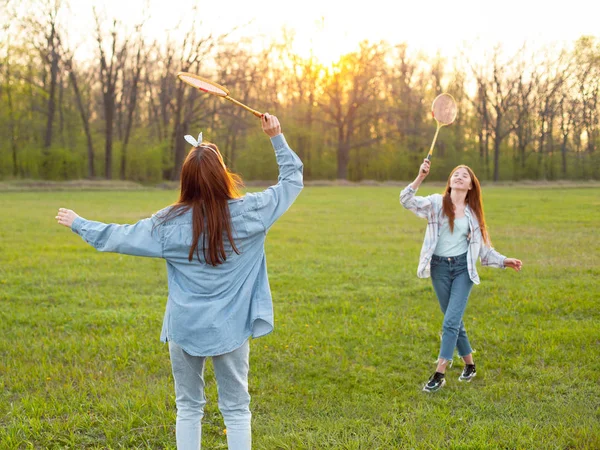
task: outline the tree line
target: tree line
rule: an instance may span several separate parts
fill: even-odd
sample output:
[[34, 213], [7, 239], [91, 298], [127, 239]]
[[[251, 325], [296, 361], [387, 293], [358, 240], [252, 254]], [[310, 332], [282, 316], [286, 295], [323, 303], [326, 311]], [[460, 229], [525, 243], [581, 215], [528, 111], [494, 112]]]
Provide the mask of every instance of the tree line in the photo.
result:
[[3, 1], [7, 19], [0, 34], [0, 178], [69, 179], [117, 178], [150, 183], [177, 179], [189, 146], [182, 137], [202, 130], [206, 139], [219, 145], [228, 166], [247, 179], [270, 180], [278, 176], [271, 149], [253, 115], [223, 99], [201, 93], [175, 78], [179, 70], [195, 73], [228, 87], [233, 97], [255, 109], [278, 115], [288, 141], [304, 162], [306, 179], [389, 180], [410, 180], [429, 148], [436, 127], [431, 115], [431, 102], [440, 92], [451, 92], [460, 108], [456, 123], [442, 129], [435, 148], [431, 177], [442, 180], [454, 165], [469, 164], [483, 180], [513, 180], [600, 179], [599, 133], [600, 39], [587, 35], [562, 48], [550, 47], [532, 52], [525, 47], [509, 55], [497, 44], [481, 59], [466, 50], [453, 61], [412, 51], [410, 43], [362, 42], [355, 51], [342, 56], [332, 65], [324, 65], [312, 57], [300, 57], [292, 52], [293, 36], [284, 31], [268, 45], [257, 48], [250, 38], [233, 38], [232, 29], [219, 34], [205, 33], [195, 24], [183, 33], [167, 33], [161, 40], [146, 38], [143, 21], [131, 28], [94, 10], [95, 24], [88, 37], [94, 53], [84, 58], [79, 57], [60, 18], [68, 13], [68, 3], [58, 0], [37, 0], [33, 14], [20, 14], [17, 2]]

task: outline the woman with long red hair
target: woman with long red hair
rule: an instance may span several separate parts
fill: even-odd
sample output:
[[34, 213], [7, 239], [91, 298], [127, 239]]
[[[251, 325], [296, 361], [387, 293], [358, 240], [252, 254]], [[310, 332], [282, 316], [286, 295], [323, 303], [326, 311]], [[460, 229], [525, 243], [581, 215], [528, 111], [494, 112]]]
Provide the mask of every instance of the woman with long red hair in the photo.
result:
[[476, 262], [479, 257], [482, 265], [500, 268], [509, 267], [520, 272], [522, 264], [520, 260], [503, 256], [492, 247], [485, 220], [480, 183], [472, 170], [464, 165], [460, 165], [451, 172], [443, 195], [435, 194], [425, 197], [416, 196], [415, 193], [430, 171], [430, 161], [425, 159], [415, 180], [400, 193], [400, 201], [403, 206], [412, 211], [418, 216], [429, 220], [422, 249], [417, 273], [420, 278], [431, 277], [434, 289], [444, 316], [441, 346], [435, 372], [422, 389], [426, 392], [435, 392], [446, 384], [445, 373], [447, 367], [452, 361], [455, 347], [466, 365], [458, 380], [470, 382], [477, 374], [470, 344], [463, 321], [463, 317], [473, 284], [479, 284], [480, 280], [476, 268]]
[[201, 423], [205, 403], [203, 374], [206, 358], [211, 356], [218, 388], [218, 404], [226, 425], [229, 449], [242, 450], [251, 449], [251, 429], [250, 396], [248, 392], [249, 338], [263, 336], [273, 331], [273, 308], [267, 273], [264, 245], [267, 232], [275, 222], [292, 204], [303, 188], [303, 164], [285, 141], [278, 119], [266, 113], [261, 120], [263, 131], [270, 137], [279, 168], [278, 184], [258, 193], [240, 194], [241, 179], [227, 169], [216, 145], [188, 135], [185, 139], [193, 145], [182, 167], [179, 198], [176, 203], [133, 225], [106, 224], [83, 219], [71, 210], [60, 208], [57, 217], [58, 223], [70, 228], [99, 251], [162, 258], [167, 262], [169, 292], [160, 340], [168, 342], [175, 387], [177, 412], [176, 429], [177, 448], [198, 450], [201, 443]]

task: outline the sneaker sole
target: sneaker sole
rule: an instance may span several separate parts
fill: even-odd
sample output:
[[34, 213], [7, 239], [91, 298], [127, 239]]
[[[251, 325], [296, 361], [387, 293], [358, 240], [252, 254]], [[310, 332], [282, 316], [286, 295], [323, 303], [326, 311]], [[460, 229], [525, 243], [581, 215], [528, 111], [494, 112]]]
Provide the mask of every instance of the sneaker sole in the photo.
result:
[[446, 383], [445, 377], [441, 383], [439, 387], [435, 389], [427, 389], [426, 384], [424, 387], [422, 390], [424, 391], [422, 392], [432, 393], [437, 391], [441, 389]]
[[466, 381], [467, 382], [471, 382], [471, 381], [476, 375], [476, 373], [471, 376], [472, 377], [467, 378], [463, 378], [462, 376], [459, 377], [459, 381], [462, 382]]

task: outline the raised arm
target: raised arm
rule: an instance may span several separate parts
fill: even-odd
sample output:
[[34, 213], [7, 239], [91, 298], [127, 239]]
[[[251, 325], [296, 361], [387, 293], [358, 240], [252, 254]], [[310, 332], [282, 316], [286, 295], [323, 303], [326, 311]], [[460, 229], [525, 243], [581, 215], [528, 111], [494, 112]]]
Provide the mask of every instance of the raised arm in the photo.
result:
[[72, 231], [81, 236], [83, 240], [98, 250], [104, 252], [112, 252], [136, 256], [155, 257], [163, 257], [163, 249], [159, 226], [155, 228], [156, 222], [156, 216], [142, 220], [132, 225], [107, 224], [84, 219], [71, 210], [60, 208], [56, 217], [59, 224], [69, 227]]
[[424, 159], [424, 161], [420, 167], [419, 173], [413, 182], [406, 187], [400, 194], [400, 203], [407, 209], [413, 212], [418, 216], [423, 218], [427, 218], [432, 208], [431, 197], [420, 197], [415, 195], [415, 194], [422, 182], [428, 175], [430, 167], [430, 162], [428, 159]]
[[283, 213], [288, 210], [299, 194], [303, 187], [303, 165], [300, 159], [291, 149], [287, 143], [284, 136], [281, 132], [281, 127], [277, 117], [265, 113], [261, 121], [264, 132], [270, 137], [274, 150], [279, 170], [278, 183], [262, 192], [257, 194], [258, 206], [258, 210], [265, 230], [268, 230]]
[[425, 158], [419, 169], [419, 173], [415, 179], [410, 185], [414, 191], [417, 191], [421, 184], [428, 175], [430, 171], [430, 167], [431, 163], [429, 159]]

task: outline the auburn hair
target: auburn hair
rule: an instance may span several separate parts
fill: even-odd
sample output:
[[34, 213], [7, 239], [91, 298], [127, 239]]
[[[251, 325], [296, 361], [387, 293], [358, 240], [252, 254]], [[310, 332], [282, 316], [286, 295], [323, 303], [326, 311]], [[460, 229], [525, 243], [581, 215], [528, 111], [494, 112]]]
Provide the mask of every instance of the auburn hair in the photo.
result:
[[465, 165], [459, 165], [453, 169], [448, 178], [447, 184], [443, 196], [443, 212], [448, 217], [450, 230], [453, 232], [455, 216], [454, 206], [451, 197], [451, 179], [453, 175], [458, 169], [463, 168], [467, 170], [471, 178], [472, 187], [467, 193], [465, 201], [468, 206], [475, 214], [478, 220], [483, 239], [486, 244], [491, 246], [491, 240], [488, 233], [486, 224], [480, 183], [472, 169]]
[[195, 254], [200, 262], [200, 246], [205, 262], [213, 266], [219, 265], [225, 262], [227, 258], [224, 242], [225, 235], [235, 253], [240, 254], [233, 237], [228, 200], [241, 197], [239, 190], [243, 185], [241, 178], [227, 169], [217, 146], [213, 143], [203, 142], [197, 147], [193, 147], [186, 157], [181, 170], [179, 199], [162, 219], [163, 222], [183, 214], [191, 209], [193, 230], [191, 246], [189, 251], [188, 260], [192, 261]]

